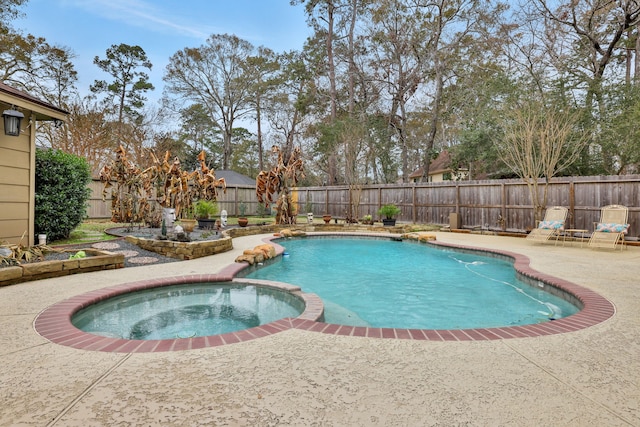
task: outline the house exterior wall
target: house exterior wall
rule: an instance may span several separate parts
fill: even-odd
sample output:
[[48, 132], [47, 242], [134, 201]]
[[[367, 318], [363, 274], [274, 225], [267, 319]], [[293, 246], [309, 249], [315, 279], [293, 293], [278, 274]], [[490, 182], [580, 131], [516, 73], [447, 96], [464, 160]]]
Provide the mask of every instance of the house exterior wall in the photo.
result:
[[6, 109], [16, 109], [25, 115], [21, 123], [21, 131], [19, 136], [5, 136], [4, 121], [0, 116], [0, 243], [5, 242], [30, 246], [36, 241], [34, 220], [35, 214], [35, 156], [36, 128], [37, 122], [55, 120], [66, 121], [69, 113], [61, 109], [21, 91], [0, 83], [0, 114]]
[[19, 243], [26, 246], [34, 244], [34, 222], [35, 176], [32, 172], [35, 167], [35, 136], [32, 130], [36, 127], [34, 123], [29, 127], [31, 115], [29, 111], [22, 111], [25, 115], [21, 125], [22, 132], [19, 136], [6, 136], [4, 132], [4, 121], [0, 119], [2, 131], [0, 133], [0, 241], [6, 241], [12, 243]]
[[429, 177], [429, 182], [443, 182], [444, 180], [444, 175], [445, 174], [441, 173], [432, 174], [430, 172]]
[[429, 182], [438, 183], [436, 182], [455, 181], [460, 181], [468, 179], [468, 173], [465, 171], [454, 172], [453, 170], [448, 170], [446, 171], [440, 171], [429, 175]]

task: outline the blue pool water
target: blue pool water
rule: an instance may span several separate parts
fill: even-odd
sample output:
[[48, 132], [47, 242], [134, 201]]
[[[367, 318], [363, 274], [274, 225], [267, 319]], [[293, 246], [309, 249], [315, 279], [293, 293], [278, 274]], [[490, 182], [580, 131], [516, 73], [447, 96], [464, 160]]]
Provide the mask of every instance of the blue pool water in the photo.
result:
[[78, 329], [98, 335], [118, 338], [146, 340], [184, 338], [221, 334], [254, 327], [287, 317], [296, 317], [304, 311], [304, 303], [299, 299], [286, 292], [250, 285], [240, 285], [228, 283], [197, 283], [162, 287], [120, 295], [90, 306], [73, 315], [72, 322]]
[[316, 293], [325, 303], [325, 322], [357, 326], [429, 329], [460, 329], [511, 326], [537, 323], [568, 316], [577, 312], [579, 308], [558, 297], [517, 280], [512, 263], [491, 257], [432, 247], [424, 244], [376, 239], [354, 238], [308, 238], [279, 241], [286, 249], [285, 255], [272, 263], [252, 270], [245, 277], [280, 281], [300, 286], [303, 292]]

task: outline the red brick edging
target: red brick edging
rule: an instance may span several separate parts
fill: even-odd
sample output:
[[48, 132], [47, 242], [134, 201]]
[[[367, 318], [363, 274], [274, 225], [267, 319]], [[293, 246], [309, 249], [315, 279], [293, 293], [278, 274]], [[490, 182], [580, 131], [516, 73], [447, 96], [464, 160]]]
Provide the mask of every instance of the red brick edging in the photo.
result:
[[[574, 297], [583, 307], [578, 313], [564, 318], [544, 323], [510, 327], [446, 330], [435, 330], [357, 327], [318, 322], [323, 312], [322, 302], [316, 295], [301, 293], [297, 287], [281, 283], [233, 278], [236, 274], [248, 265], [238, 263], [232, 264], [216, 275], [188, 275], [136, 282], [97, 290], [71, 298], [51, 306], [39, 314], [35, 321], [35, 329], [43, 337], [54, 343], [84, 350], [125, 353], [177, 351], [205, 348], [247, 341], [281, 332], [290, 329], [298, 329], [329, 334], [358, 337], [444, 341], [470, 341], [536, 337], [576, 331], [598, 324], [612, 317], [615, 312], [613, 304], [597, 293], [568, 281], [536, 271], [529, 266], [529, 258], [517, 253], [446, 244], [439, 242], [428, 242], [436, 245], [513, 258], [515, 268], [522, 276], [542, 283]], [[283, 319], [253, 328], [220, 335], [163, 340], [127, 340], [99, 336], [81, 331], [71, 324], [71, 316], [84, 307], [123, 293], [163, 286], [202, 282], [223, 282], [231, 280], [275, 287], [294, 293], [305, 300], [307, 308], [299, 317]], [[281, 246], [272, 241], [279, 255], [284, 250]]]

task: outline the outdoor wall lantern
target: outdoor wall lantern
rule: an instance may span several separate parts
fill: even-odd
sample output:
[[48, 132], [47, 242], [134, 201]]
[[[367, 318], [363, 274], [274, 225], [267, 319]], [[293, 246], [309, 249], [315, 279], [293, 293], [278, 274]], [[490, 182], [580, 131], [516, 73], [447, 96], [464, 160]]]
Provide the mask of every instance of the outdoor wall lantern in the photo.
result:
[[14, 136], [20, 136], [21, 122], [24, 117], [24, 114], [14, 109], [13, 105], [11, 109], [3, 111], [2, 115], [4, 120], [5, 135]]

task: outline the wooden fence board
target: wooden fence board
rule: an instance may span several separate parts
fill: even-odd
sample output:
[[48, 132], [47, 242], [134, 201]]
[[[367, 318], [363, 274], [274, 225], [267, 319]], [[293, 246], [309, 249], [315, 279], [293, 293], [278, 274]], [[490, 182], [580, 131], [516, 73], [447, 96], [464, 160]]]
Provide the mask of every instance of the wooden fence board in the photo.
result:
[[[495, 230], [503, 228], [500, 218], [504, 219], [504, 228], [513, 231], [523, 231], [534, 227], [534, 213], [528, 187], [521, 179], [506, 180], [466, 181], [432, 183], [367, 185], [349, 190], [349, 186], [317, 187], [304, 187], [293, 189], [299, 213], [304, 213], [309, 209], [316, 217], [327, 213], [337, 218], [343, 218], [348, 215], [350, 202], [360, 199], [356, 215], [357, 219], [369, 213], [376, 219], [378, 210], [383, 204], [394, 203], [400, 207], [401, 213], [398, 217], [399, 221], [448, 225], [450, 213], [458, 213], [464, 228], [480, 227]], [[558, 205], [568, 207], [570, 211], [569, 225], [573, 228], [593, 230], [593, 223], [599, 220], [601, 207], [611, 204], [621, 204], [629, 208], [630, 237], [638, 236], [640, 232], [640, 175], [623, 176], [569, 177], [554, 178], [548, 186], [547, 206]], [[221, 194], [218, 200], [220, 209], [226, 209], [229, 215], [239, 215], [238, 205], [242, 200], [247, 206], [247, 215], [255, 215], [258, 205], [254, 186], [229, 186], [226, 194]], [[101, 199], [102, 184], [93, 182], [100, 190], [94, 190], [88, 211], [89, 217], [95, 217], [95, 211], [109, 218], [108, 208], [96, 209], [95, 204], [104, 204]], [[541, 180], [539, 190], [543, 190]]]

